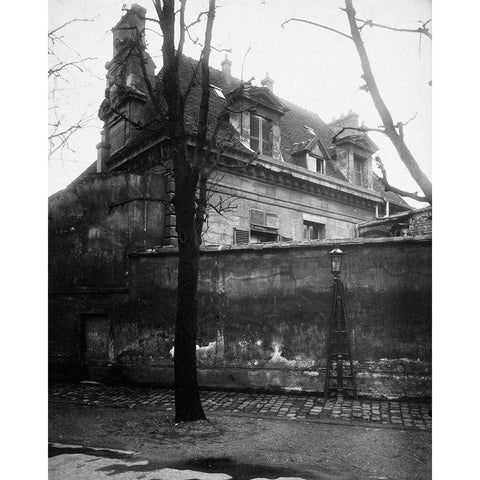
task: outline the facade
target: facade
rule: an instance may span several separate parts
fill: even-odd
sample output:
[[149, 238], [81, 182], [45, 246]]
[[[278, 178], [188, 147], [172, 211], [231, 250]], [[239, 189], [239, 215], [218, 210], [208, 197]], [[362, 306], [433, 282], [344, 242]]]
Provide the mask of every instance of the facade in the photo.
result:
[[[378, 149], [367, 135], [350, 130], [341, 131], [345, 127], [358, 127], [358, 115], [351, 111], [328, 125], [313, 113], [276, 96], [273, 90], [274, 81], [267, 75], [257, 87], [232, 77], [230, 60], [224, 59], [221, 70], [210, 69], [212, 93], [209, 107], [213, 118], [218, 117], [224, 126], [216, 142], [223, 150], [222, 159], [211, 178], [211, 206], [203, 240], [205, 244], [235, 244], [280, 241], [316, 240], [353, 237], [355, 224], [374, 219], [379, 212], [388, 210], [392, 213], [409, 210], [409, 206], [398, 196], [384, 191], [372, 169], [372, 155]], [[100, 109], [100, 117], [104, 122], [102, 140], [98, 146], [97, 173], [131, 172], [139, 174], [164, 173], [167, 196], [173, 192], [174, 185], [168, 171], [165, 149], [166, 134], [160, 118], [150, 102], [143, 75], [161, 92], [159, 78], [154, 75], [155, 65], [146, 52], [145, 73], [130, 47], [133, 36], [145, 29], [145, 10], [135, 4], [114, 28], [114, 57], [107, 65], [107, 80], [106, 97]], [[199, 85], [192, 87], [185, 107], [188, 133], [195, 135], [195, 119], [200, 97]], [[165, 232], [162, 245], [176, 244], [175, 213], [167, 211], [162, 220]], [[179, 76], [185, 90], [190, 83], [196, 62], [184, 56], [181, 62]]]

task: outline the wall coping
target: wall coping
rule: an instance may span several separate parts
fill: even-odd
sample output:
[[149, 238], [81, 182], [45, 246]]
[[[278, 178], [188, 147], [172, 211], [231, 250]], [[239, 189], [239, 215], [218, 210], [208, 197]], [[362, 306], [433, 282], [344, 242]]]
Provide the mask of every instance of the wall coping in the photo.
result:
[[[361, 238], [333, 239], [303, 242], [281, 242], [256, 244], [236, 245], [215, 245], [201, 246], [200, 251], [201, 254], [219, 254], [240, 251], [244, 252], [263, 251], [293, 250], [302, 249], [333, 248], [340, 245], [349, 246], [357, 246], [379, 244], [429, 243], [431, 244], [432, 240], [432, 235], [416, 235], [418, 236], [402, 237], [368, 238]], [[145, 250], [128, 252], [128, 257], [149, 257], [154, 256], [177, 255], [179, 250], [177, 246], [162, 246]]]

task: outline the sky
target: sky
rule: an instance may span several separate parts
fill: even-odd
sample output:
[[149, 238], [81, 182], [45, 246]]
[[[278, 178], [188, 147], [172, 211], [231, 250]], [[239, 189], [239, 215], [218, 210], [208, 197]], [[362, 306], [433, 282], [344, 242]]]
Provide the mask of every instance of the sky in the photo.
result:
[[[267, 70], [274, 81], [274, 93], [316, 113], [327, 123], [350, 110], [357, 112], [368, 127], [378, 127], [381, 123], [370, 96], [358, 88], [362, 84], [360, 63], [353, 42], [336, 34], [306, 24], [290, 23], [282, 29], [281, 23], [292, 17], [308, 19], [348, 33], [348, 22], [342, 8], [343, 0], [218, 0], [218, 8], [213, 31], [214, 47], [231, 49], [232, 74], [240, 78], [244, 61], [243, 79], [255, 78], [254, 83], [260, 84]], [[49, 29], [54, 28], [73, 18], [94, 20], [87, 22], [76, 22], [63, 29], [63, 44], [57, 42], [55, 50], [59, 57], [73, 60], [92, 58], [82, 65], [83, 73], [76, 69], [66, 82], [57, 84], [57, 102], [66, 123], [73, 123], [84, 115], [92, 117], [87, 126], [73, 136], [68, 149], [55, 153], [49, 162], [49, 194], [53, 193], [66, 186], [96, 159], [96, 145], [100, 140], [101, 123], [96, 116], [105, 88], [105, 64], [112, 56], [112, 28], [121, 17], [123, 0], [51, 0], [49, 4]], [[364, 28], [364, 39], [379, 87], [395, 121], [405, 121], [416, 115], [415, 119], [406, 128], [405, 137], [407, 144], [428, 177], [432, 176], [431, 120], [432, 116], [431, 86], [431, 43], [429, 39], [411, 34]], [[396, 27], [417, 28], [419, 20], [431, 19], [431, 0], [355, 0], [357, 17]], [[388, 140], [383, 134], [371, 133], [371, 137], [380, 148], [379, 154], [385, 163], [390, 183], [407, 190], [419, 190]], [[148, 48], [157, 65], [161, 67], [161, 37], [150, 29], [147, 33]], [[208, 5], [206, 0], [191, 0], [189, 14], [192, 20]], [[211, 55], [211, 66], [219, 68], [224, 54], [214, 51]], [[199, 47], [190, 43], [184, 50], [187, 55], [198, 58]], [[146, 0], [138, 0], [147, 10], [147, 16], [154, 17], [153, 4]], [[201, 36], [204, 23], [192, 34]], [[155, 31], [156, 24], [147, 21], [148, 27]]]

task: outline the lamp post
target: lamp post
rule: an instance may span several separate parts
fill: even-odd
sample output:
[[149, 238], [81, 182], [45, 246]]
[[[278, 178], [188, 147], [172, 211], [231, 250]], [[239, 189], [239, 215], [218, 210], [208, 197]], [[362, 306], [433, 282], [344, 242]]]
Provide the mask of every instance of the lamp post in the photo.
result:
[[345, 255], [340, 248], [335, 248], [326, 254], [329, 256], [331, 263], [331, 271], [333, 275], [334, 281], [340, 280], [340, 276], [342, 267], [342, 262]]
[[[331, 272], [333, 276], [332, 312], [329, 326], [329, 330], [327, 350], [327, 367], [325, 380], [324, 395], [326, 401], [330, 390], [336, 390], [338, 399], [343, 400], [343, 394], [344, 390], [351, 391], [355, 399], [357, 398], [357, 393], [352, 359], [350, 349], [350, 343], [347, 325], [347, 317], [344, 300], [344, 287], [340, 278], [342, 270], [343, 259], [345, 255], [343, 251], [337, 247], [328, 252], [328, 256], [331, 264]], [[343, 381], [349, 381], [351, 386], [345, 386]], [[335, 380], [335, 384], [331, 385], [331, 380]], [[346, 371], [344, 374], [344, 367]]]

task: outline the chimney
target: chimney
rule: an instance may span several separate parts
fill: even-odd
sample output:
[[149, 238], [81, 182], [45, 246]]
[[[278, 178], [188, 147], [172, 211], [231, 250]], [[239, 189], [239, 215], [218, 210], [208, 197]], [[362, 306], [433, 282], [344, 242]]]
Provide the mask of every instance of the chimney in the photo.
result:
[[223, 61], [221, 62], [222, 72], [224, 79], [228, 82], [230, 81], [232, 76], [231, 73], [231, 68], [232, 62], [228, 58], [226, 53]]
[[273, 93], [273, 87], [274, 81], [273, 79], [269, 77], [269, 73], [267, 70], [266, 75], [266, 77], [262, 80], [261, 81], [261, 85], [267, 88]]
[[[350, 110], [345, 114], [342, 113], [339, 118], [333, 120], [327, 125], [335, 132], [333, 133], [338, 133], [342, 128], [347, 127], [351, 127], [358, 128], [359, 124], [359, 115], [351, 110]], [[346, 130], [342, 136], [346, 136], [354, 134], [355, 132], [351, 130]]]

